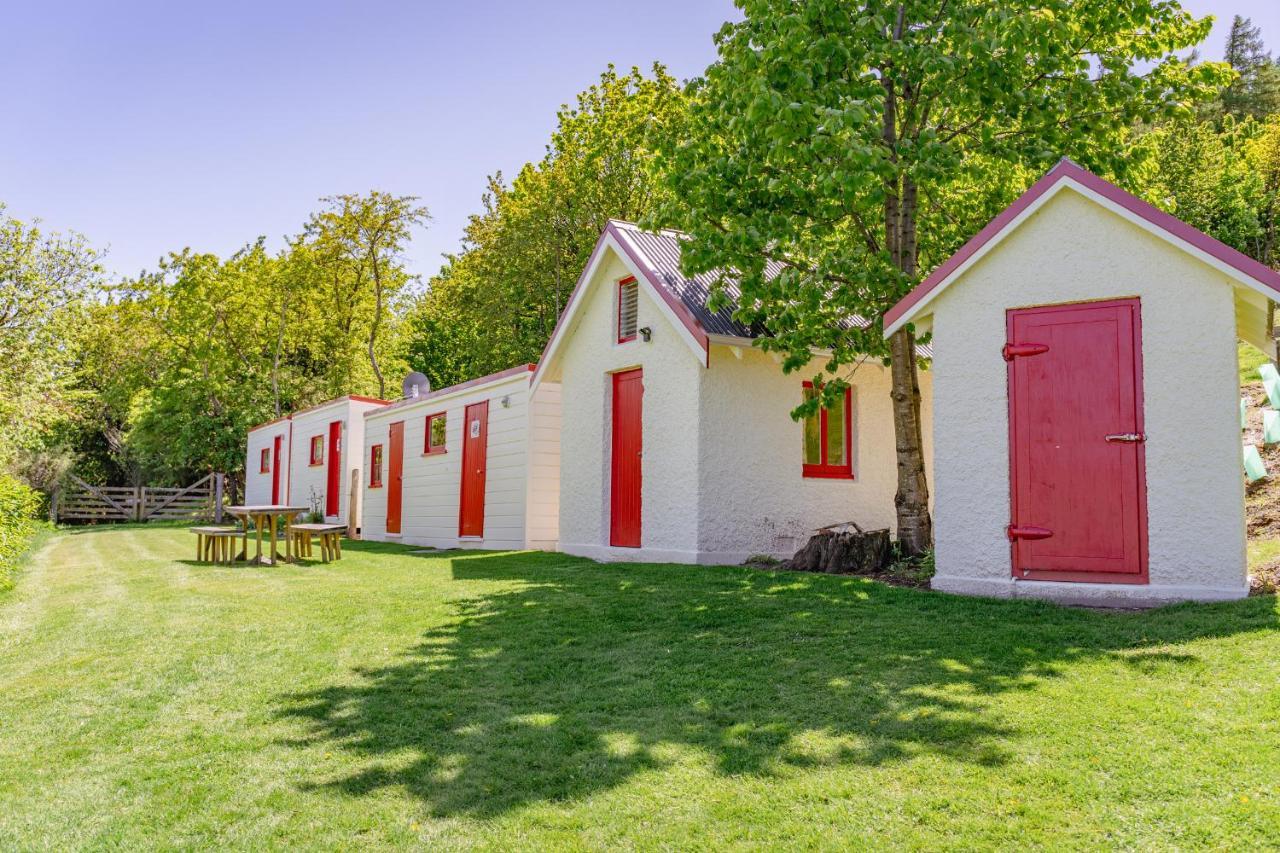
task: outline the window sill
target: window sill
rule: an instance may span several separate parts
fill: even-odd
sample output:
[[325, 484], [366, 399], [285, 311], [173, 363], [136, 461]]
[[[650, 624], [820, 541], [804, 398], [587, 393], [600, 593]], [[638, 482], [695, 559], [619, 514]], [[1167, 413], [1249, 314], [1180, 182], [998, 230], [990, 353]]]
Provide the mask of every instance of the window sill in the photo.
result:
[[851, 468], [806, 465], [802, 467], [802, 476], [807, 479], [811, 478], [816, 479], [841, 479], [854, 480], [855, 478]]
[[383, 485], [379, 483], [380, 484], [374, 484], [370, 483], [368, 487], [370, 489], [379, 489], [383, 488]]
[[324, 463], [322, 462], [310, 462], [308, 466], [314, 468], [317, 467], [323, 467]]
[[422, 456], [426, 457], [444, 455], [448, 452], [446, 448], [435, 449], [429, 450], [423, 453]]

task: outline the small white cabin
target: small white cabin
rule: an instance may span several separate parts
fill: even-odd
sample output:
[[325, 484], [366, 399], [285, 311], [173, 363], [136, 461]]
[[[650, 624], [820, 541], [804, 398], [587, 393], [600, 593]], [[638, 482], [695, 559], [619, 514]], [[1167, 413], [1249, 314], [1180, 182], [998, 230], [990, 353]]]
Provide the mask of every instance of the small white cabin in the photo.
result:
[[529, 384], [534, 365], [526, 365], [383, 406], [366, 413], [363, 451], [365, 500], [361, 538], [439, 548], [532, 549], [554, 550], [558, 539], [559, 503], [560, 410], [558, 389], [547, 388], [534, 398]]
[[349, 395], [293, 413], [291, 417], [294, 448], [291, 453], [288, 501], [299, 506], [317, 506], [328, 523], [348, 523], [353, 473], [360, 470], [364, 431], [364, 414], [387, 405], [387, 401], [363, 396]]
[[[797, 423], [790, 415], [809, 392], [805, 382], [821, 372], [820, 364], [786, 375], [777, 360], [753, 344], [759, 333], [732, 319], [731, 310], [709, 310], [711, 274], [690, 279], [680, 271], [680, 233], [650, 233], [628, 223], [611, 221], [604, 231], [555, 330], [534, 379], [535, 395], [556, 388], [561, 395], [564, 451], [560, 458], [560, 549], [596, 559], [700, 563], [738, 563], [758, 553], [790, 558], [818, 528], [853, 521], [866, 528], [893, 527], [897, 481], [889, 370], [874, 361], [841, 370], [851, 386], [842, 404]], [[920, 376], [926, 416], [931, 402], [929, 372]], [[926, 455], [932, 437], [925, 431]]]
[[280, 504], [287, 500], [289, 480], [291, 423], [288, 415], [251, 428], [248, 432], [245, 471], [245, 503], [256, 505]]
[[1247, 595], [1245, 526], [1236, 338], [1267, 347], [1267, 300], [1280, 298], [1280, 275], [1065, 159], [885, 315], [885, 335], [911, 322], [918, 331], [931, 331], [934, 348], [935, 524], [936, 589], [968, 594], [1043, 598], [1097, 604], [1147, 605], [1187, 599], [1216, 601]]

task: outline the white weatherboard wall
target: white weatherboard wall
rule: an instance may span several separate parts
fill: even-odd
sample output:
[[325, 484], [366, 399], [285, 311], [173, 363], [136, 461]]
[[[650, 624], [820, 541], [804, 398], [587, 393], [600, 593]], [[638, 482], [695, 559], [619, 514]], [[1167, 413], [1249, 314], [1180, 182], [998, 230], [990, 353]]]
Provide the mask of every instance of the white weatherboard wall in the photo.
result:
[[291, 421], [286, 418], [250, 430], [247, 437], [245, 477], [245, 503], [249, 505], [267, 505], [272, 503], [272, 473], [260, 473], [262, 449], [272, 450], [275, 438], [280, 436], [282, 460], [272, 459], [272, 468], [280, 464], [280, 499], [284, 500], [287, 493], [289, 477], [289, 440]]
[[[530, 404], [528, 371], [451, 393], [447, 388], [419, 401], [378, 409], [365, 418], [362, 464], [364, 489], [362, 538], [441, 548], [523, 549], [528, 548], [555, 549], [557, 536], [558, 401], [555, 389], [541, 388], [537, 400]], [[489, 401], [484, 537], [464, 540], [458, 537], [464, 419], [466, 406], [485, 400]], [[404, 422], [404, 448], [401, 534], [386, 533], [386, 499], [390, 465], [388, 433], [391, 423]], [[424, 455], [426, 416], [446, 412], [446, 453]], [[373, 445], [383, 445], [383, 487], [369, 487], [369, 459]]]
[[[1073, 191], [1061, 191], [937, 297], [933, 306], [936, 519], [936, 589], [974, 594], [1033, 596], [1072, 600], [1156, 602], [1172, 600], [1234, 598], [1247, 594], [1233, 289], [1226, 276]], [[1133, 296], [1140, 297], [1145, 411], [1149, 562], [1149, 585], [1066, 583], [1013, 579], [1006, 529], [1010, 516], [1007, 373], [1000, 351], [1006, 339], [1006, 309]]]
[[[329, 426], [334, 421], [342, 422], [341, 460], [342, 474], [340, 478], [338, 514], [325, 516], [328, 523], [345, 523], [348, 518], [352, 471], [363, 470], [361, 451], [363, 447], [364, 413], [386, 404], [361, 399], [341, 398], [294, 414], [292, 418], [294, 448], [291, 459], [289, 501], [297, 506], [310, 506], [314, 497], [318, 498], [321, 511], [325, 511], [328, 488], [329, 462]], [[323, 451], [320, 465], [311, 465], [311, 439], [316, 436], [322, 436]]]
[[[558, 382], [563, 400], [560, 539], [562, 551], [603, 560], [734, 564], [758, 553], [790, 558], [818, 527], [852, 520], [867, 528], [892, 526], [896, 471], [888, 372], [877, 364], [866, 364], [846, 376], [853, 385], [854, 481], [802, 477], [803, 427], [789, 416], [802, 399], [802, 382], [818, 369], [785, 375], [771, 356], [751, 347], [712, 345], [707, 368], [645, 287], [640, 289], [638, 326], [652, 328], [652, 340], [615, 343], [616, 282], [632, 273], [609, 249], [591, 281], [586, 283], [582, 304], [543, 383]], [[612, 373], [643, 367], [642, 548], [609, 546]], [[926, 425], [930, 408], [930, 377], [926, 371], [921, 376]], [[926, 457], [932, 442], [925, 431]]]

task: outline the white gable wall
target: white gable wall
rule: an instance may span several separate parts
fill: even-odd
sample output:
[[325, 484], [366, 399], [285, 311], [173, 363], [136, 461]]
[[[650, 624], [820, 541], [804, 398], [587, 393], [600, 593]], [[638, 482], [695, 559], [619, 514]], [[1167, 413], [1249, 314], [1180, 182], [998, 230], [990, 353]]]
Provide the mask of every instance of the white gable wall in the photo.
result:
[[[1245, 594], [1245, 547], [1233, 293], [1226, 276], [1071, 191], [1062, 191], [936, 299], [932, 308], [935, 353], [934, 384], [937, 589], [980, 594], [1157, 601], [1184, 598], [1231, 598]], [[1141, 298], [1150, 586], [1012, 580], [1006, 527], [1010, 517], [1007, 372], [999, 351], [1006, 339], [1006, 309], [1133, 296]]]
[[[539, 497], [549, 487], [531, 484], [528, 474], [557, 468], [554, 456], [559, 446], [547, 444], [545, 432], [554, 419], [555, 395], [548, 390], [532, 422], [544, 432], [536, 448], [531, 446], [531, 408], [529, 404], [529, 373], [523, 372], [512, 378], [418, 403], [379, 410], [365, 418], [362, 463], [364, 490], [362, 538], [442, 548], [524, 549], [533, 537], [545, 547], [555, 546], [554, 520], [547, 520], [544, 506], [538, 509], [532, 537], [526, 526], [528, 502]], [[484, 538], [463, 540], [458, 537], [465, 406], [485, 400], [489, 401]], [[386, 533], [386, 499], [390, 467], [389, 426], [398, 420], [404, 423], [404, 448], [401, 534]], [[446, 453], [424, 455], [427, 415], [446, 412]], [[372, 445], [383, 445], [382, 488], [369, 488], [369, 466]]]
[[[695, 562], [698, 554], [699, 440], [700, 384], [704, 367], [645, 285], [639, 289], [638, 326], [652, 328], [652, 340], [646, 343], [641, 336], [625, 344], [616, 344], [616, 283], [632, 273], [608, 248], [591, 281], [586, 283], [582, 301], [547, 380], [561, 384], [562, 410], [560, 505], [560, 542], [562, 551], [598, 559]], [[642, 487], [642, 548], [615, 548], [609, 545], [610, 461], [612, 426], [612, 373], [639, 367], [644, 369]]]
[[251, 505], [269, 505], [272, 501], [272, 473], [260, 473], [262, 449], [272, 450], [276, 436], [281, 437], [281, 460], [272, 459], [272, 468], [280, 464], [280, 499], [285, 501], [289, 479], [289, 435], [291, 422], [287, 418], [249, 431], [247, 438], [245, 477], [245, 503]]
[[[873, 360], [839, 374], [852, 384], [853, 480], [802, 477], [803, 424], [792, 420], [789, 412], [802, 401], [802, 384], [822, 367], [816, 360], [809, 369], [786, 375], [770, 355], [755, 348], [742, 348], [740, 360], [729, 347], [714, 346], [702, 384], [699, 526], [700, 563], [738, 563], [757, 553], [789, 558], [810, 538], [816, 528], [853, 520], [865, 529], [895, 528], [894, 497], [897, 486], [895, 438], [891, 406], [889, 370]], [[920, 371], [926, 468], [932, 484], [931, 374]]]

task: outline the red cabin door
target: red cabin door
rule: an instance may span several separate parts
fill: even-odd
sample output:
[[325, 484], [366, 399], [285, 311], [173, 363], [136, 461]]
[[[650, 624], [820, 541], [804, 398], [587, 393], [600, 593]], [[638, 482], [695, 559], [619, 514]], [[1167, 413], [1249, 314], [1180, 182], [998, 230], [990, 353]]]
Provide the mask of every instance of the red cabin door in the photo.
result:
[[487, 424], [488, 402], [484, 401], [466, 406], [464, 424], [462, 466], [460, 490], [459, 536], [482, 537], [484, 528], [486, 476], [487, 464]]
[[1010, 527], [1014, 578], [1047, 580], [1140, 583], [1147, 582], [1144, 437], [1139, 300], [1123, 300], [1011, 310], [1007, 315], [1012, 515]]
[[401, 532], [404, 428], [403, 421], [390, 424], [388, 441], [389, 467], [387, 487], [386, 532], [397, 534]]
[[272, 458], [272, 497], [271, 501], [273, 505], [280, 505], [280, 487], [282, 460], [281, 461], [283, 437], [278, 435], [274, 438]]
[[611, 483], [610, 502], [611, 515], [610, 534], [610, 545], [623, 547], [641, 547], [642, 443], [642, 418], [643, 374], [641, 368], [613, 375]]
[[326, 515], [332, 517], [340, 514], [340, 499], [342, 487], [341, 443], [342, 429], [342, 421], [330, 422], [329, 429], [329, 438], [326, 498]]

